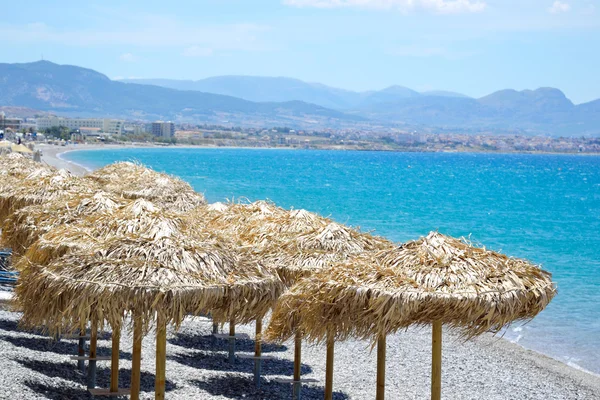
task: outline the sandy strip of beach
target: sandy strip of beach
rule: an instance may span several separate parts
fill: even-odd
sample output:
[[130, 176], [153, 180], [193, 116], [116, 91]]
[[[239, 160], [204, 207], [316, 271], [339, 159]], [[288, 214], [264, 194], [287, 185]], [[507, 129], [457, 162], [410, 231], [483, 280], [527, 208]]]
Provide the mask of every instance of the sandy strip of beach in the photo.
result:
[[121, 144], [117, 145], [109, 144], [81, 144], [60, 146], [58, 145], [49, 145], [41, 144], [35, 148], [42, 151], [42, 162], [46, 163], [59, 169], [65, 169], [77, 176], [85, 175], [89, 171], [84, 167], [75, 163], [68, 161], [61, 157], [62, 154], [72, 151], [83, 150], [111, 150], [131, 148], [144, 148], [159, 147], [154, 145], [137, 144], [125, 145]]

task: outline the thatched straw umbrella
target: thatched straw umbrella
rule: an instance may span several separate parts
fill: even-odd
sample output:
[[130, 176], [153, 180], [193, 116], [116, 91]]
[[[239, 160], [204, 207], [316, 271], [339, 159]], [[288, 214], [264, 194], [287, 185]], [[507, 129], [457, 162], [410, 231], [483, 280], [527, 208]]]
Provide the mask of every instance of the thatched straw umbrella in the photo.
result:
[[279, 300], [269, 331], [270, 339], [284, 340], [292, 336], [299, 329], [311, 340], [318, 342], [329, 341], [333, 333], [335, 340], [343, 340], [351, 336], [376, 340], [378, 344], [378, 368], [377, 399], [383, 399], [385, 379], [385, 336], [411, 325], [433, 325], [432, 399], [439, 399], [441, 395], [441, 327], [445, 324], [467, 338], [490, 332], [497, 332], [512, 321], [531, 319], [546, 307], [557, 291], [549, 273], [526, 261], [509, 257], [483, 248], [474, 247], [465, 241], [432, 232], [428, 236], [376, 254], [357, 257], [301, 281]]
[[13, 254], [19, 256], [45, 233], [58, 226], [75, 223], [86, 217], [96, 214], [110, 213], [117, 210], [119, 206], [123, 204], [123, 199], [106, 192], [84, 194], [70, 193], [43, 204], [37, 204], [19, 209], [9, 215], [2, 225], [2, 246], [12, 248]]
[[151, 201], [159, 207], [166, 210], [186, 212], [206, 203], [203, 195], [194, 191], [190, 185], [179, 178], [155, 171], [138, 164], [130, 162], [119, 162], [99, 169], [86, 176], [87, 179], [97, 182], [107, 191], [119, 194], [128, 199], [145, 199]]
[[245, 313], [260, 312], [261, 302], [253, 303], [253, 299], [279, 295], [281, 284], [277, 277], [255, 264], [245, 263], [230, 252], [222, 242], [207, 237], [202, 241], [183, 235], [182, 220], [161, 211], [144, 200], [134, 201], [135, 215], [125, 220], [123, 213], [116, 212], [108, 218], [89, 218], [71, 230], [77, 243], [82, 231], [86, 231], [89, 238], [98, 238], [92, 246], [83, 250], [74, 250], [47, 265], [31, 264], [28, 269], [36, 272], [27, 274], [17, 288], [17, 299], [24, 311], [23, 319], [28, 324], [43, 325], [56, 332], [67, 326], [85, 326], [85, 321], [94, 320], [101, 325], [106, 319], [113, 328], [113, 360], [111, 392], [118, 392], [118, 333], [126, 313], [132, 313], [134, 328], [134, 365], [132, 369], [132, 397], [139, 393], [139, 370], [142, 332], [147, 331], [151, 325], [156, 324], [157, 334], [156, 398], [164, 398], [166, 325], [171, 323], [178, 326], [187, 314], [197, 314], [228, 306], [223, 302], [238, 303], [229, 308], [240, 311], [232, 316], [244, 321]]
[[[242, 258], [261, 262], [258, 258], [254, 256], [254, 248], [260, 245], [256, 228], [257, 224], [264, 231], [268, 225], [264, 222], [268, 219], [278, 218], [286, 214], [286, 210], [280, 208], [268, 201], [258, 201], [250, 203], [215, 203], [202, 207], [198, 207], [187, 215], [187, 220], [192, 228], [191, 235], [204, 235], [208, 232], [215, 232], [222, 236], [230, 239], [234, 245], [235, 249]], [[218, 322], [223, 322], [227, 320], [228, 310], [216, 309], [212, 311], [213, 321], [213, 333], [217, 337], [226, 337], [229, 341], [229, 362], [233, 363], [235, 359], [235, 341], [237, 337], [235, 333], [236, 320], [229, 318], [229, 334], [225, 336], [217, 333]], [[268, 304], [264, 311], [254, 316], [256, 320], [255, 363], [255, 379], [257, 386], [260, 382], [260, 366], [262, 358], [261, 351], [261, 343], [262, 319], [264, 315], [273, 304]]]
[[7, 176], [14, 176], [22, 178], [41, 168], [52, 170], [54, 168], [33, 161], [33, 160], [18, 153], [10, 153], [6, 155], [0, 156], [0, 175], [4, 178]]
[[[330, 222], [324, 226], [319, 226], [311, 231], [287, 238], [286, 242], [276, 245], [282, 250], [278, 253], [274, 252], [267, 256], [266, 265], [275, 269], [286, 284], [291, 285], [317, 272], [327, 270], [336, 262], [344, 261], [349, 257], [393, 247], [392, 243], [382, 238], [370, 235], [334, 222]], [[295, 345], [294, 370], [293, 386], [294, 399], [299, 399], [302, 379], [300, 378], [302, 330], [295, 330]], [[332, 375], [334, 340], [327, 340], [327, 357], [326, 386], [331, 388], [332, 380]]]
[[0, 184], [0, 220], [4, 219], [12, 212], [27, 205], [40, 204], [53, 200], [64, 195], [77, 193], [82, 194], [93, 194], [99, 190], [98, 185], [74, 176], [65, 170], [56, 171], [45, 168], [39, 168], [16, 182], [13, 180]]
[[[8, 153], [10, 154], [0, 156], [0, 199], [3, 199], [0, 204], [8, 201], [7, 197], [14, 193], [15, 188], [21, 185], [24, 179], [29, 175], [35, 172], [47, 171], [48, 173], [55, 172], [54, 168], [47, 167], [17, 153]], [[6, 216], [10, 211], [9, 209], [2, 212], [2, 216]], [[1, 204], [5, 207], [10, 204]]]
[[[145, 200], [127, 201], [123, 204], [124, 199], [118, 199], [121, 204], [117, 210], [113, 209], [112, 195], [99, 192], [93, 197], [93, 201], [89, 202], [83, 197], [78, 207], [81, 216], [89, 214], [89, 218], [68, 224], [58, 224], [47, 232], [43, 234], [29, 246], [23, 257], [16, 260], [15, 268], [20, 271], [21, 281], [26, 282], [29, 274], [36, 273], [30, 269], [30, 265], [46, 266], [65, 254], [74, 251], [88, 251], [102, 245], [107, 239], [116, 235], [138, 234], [143, 233], [147, 238], [154, 239], [167, 232], [177, 231], [184, 224], [178, 214], [163, 212], [153, 204]], [[95, 388], [96, 361], [100, 359], [96, 355], [97, 336], [98, 328], [103, 325], [103, 321], [91, 318], [88, 379], [88, 388]], [[113, 338], [113, 348], [118, 349], [119, 331]], [[36, 326], [24, 317], [21, 322], [25, 325]], [[23, 301], [18, 301], [17, 307], [22, 306]], [[21, 287], [17, 286], [16, 291], [19, 292]], [[100, 211], [94, 214], [93, 210]]]
[[[277, 263], [268, 263], [267, 257], [275, 257], [273, 253], [280, 253], [282, 244], [286, 242], [286, 238], [326, 226], [329, 220], [304, 210], [296, 210], [288, 211], [268, 201], [258, 201], [250, 203], [217, 203], [196, 209], [188, 215], [190, 224], [202, 230], [210, 230], [232, 239], [236, 246], [236, 250], [241, 253], [243, 257], [274, 267]], [[256, 315], [255, 354], [251, 357], [255, 360], [254, 370], [255, 384], [259, 387], [262, 360], [268, 358], [262, 356], [262, 320], [267, 310]], [[230, 320], [228, 340], [229, 340], [229, 362], [235, 362], [235, 320]], [[225, 314], [219, 310], [213, 310], [213, 317], [222, 321]], [[216, 334], [215, 324], [212, 331]]]
[[[103, 192], [99, 192], [95, 194], [79, 194], [71, 193], [44, 204], [28, 206], [18, 210], [9, 215], [2, 226], [2, 245], [12, 249], [13, 259], [22, 255], [27, 248], [37, 241], [40, 236], [58, 226], [72, 224], [88, 216], [96, 214], [109, 213], [116, 210], [121, 200], [114, 195]], [[79, 335], [78, 353], [77, 360], [79, 369], [83, 371], [85, 367], [85, 330]], [[90, 360], [88, 385], [95, 385], [95, 360]], [[95, 350], [96, 340], [95, 335], [90, 347]]]

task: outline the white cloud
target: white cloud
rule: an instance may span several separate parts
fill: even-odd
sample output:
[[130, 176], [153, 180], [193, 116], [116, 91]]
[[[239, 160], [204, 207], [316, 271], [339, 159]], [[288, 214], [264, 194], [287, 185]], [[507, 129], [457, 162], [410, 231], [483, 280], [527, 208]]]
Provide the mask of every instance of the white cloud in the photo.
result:
[[131, 53], [125, 53], [119, 56], [120, 61], [121, 60], [127, 62], [132, 62], [137, 61], [138, 58], [134, 55]]
[[548, 10], [550, 13], [554, 14], [558, 14], [567, 12], [571, 10], [571, 8], [570, 4], [562, 2], [558, 0], [555, 0], [553, 4]]
[[283, 0], [283, 4], [298, 7], [333, 8], [351, 7], [357, 8], [387, 10], [392, 9], [397, 9], [401, 11], [406, 12], [420, 9], [440, 14], [471, 13], [480, 12], [484, 10], [487, 6], [485, 2], [480, 0]]
[[214, 49], [200, 46], [192, 46], [187, 48], [183, 51], [182, 55], [186, 57], [207, 57], [212, 55], [213, 54], [213, 50]]

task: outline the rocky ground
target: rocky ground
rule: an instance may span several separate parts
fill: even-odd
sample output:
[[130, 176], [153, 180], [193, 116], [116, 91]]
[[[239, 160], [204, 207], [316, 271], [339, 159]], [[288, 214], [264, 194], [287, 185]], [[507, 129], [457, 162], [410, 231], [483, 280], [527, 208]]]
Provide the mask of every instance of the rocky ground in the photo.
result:
[[[444, 338], [443, 395], [444, 399], [600, 399], [600, 379], [497, 338], [485, 337], [466, 343], [446, 333]], [[212, 325], [209, 320], [199, 318], [185, 322], [178, 332], [169, 331], [167, 347], [167, 399], [291, 399], [291, 385], [273, 382], [275, 377], [290, 377], [293, 370], [293, 344], [279, 346], [268, 344], [264, 346], [265, 353], [274, 356], [274, 360], [264, 362], [262, 387], [258, 390], [252, 382], [253, 361], [239, 358], [233, 366], [227, 362], [227, 342], [210, 336]], [[19, 313], [0, 310], [0, 399], [90, 399], [85, 388], [85, 377], [68, 357], [76, 353], [77, 342], [73, 340], [54, 341], [39, 332], [24, 332], [18, 328]], [[387, 383], [387, 399], [425, 399], [429, 396], [430, 340], [429, 328], [399, 333], [388, 338]], [[375, 353], [366, 342], [351, 341], [336, 345], [334, 386], [336, 399], [374, 399], [376, 372]], [[323, 399], [325, 350], [323, 346], [311, 346], [304, 344], [303, 349], [303, 374], [320, 382], [304, 386], [302, 399]], [[144, 339], [142, 361], [142, 399], [153, 399], [155, 346], [152, 334]], [[128, 387], [131, 364], [131, 334], [125, 331], [121, 342], [120, 387]], [[98, 362], [98, 387], [109, 387], [109, 361]], [[103, 333], [98, 343], [99, 355], [110, 355], [110, 333]], [[253, 340], [238, 340], [237, 347], [239, 354], [252, 354], [254, 346]], [[253, 336], [254, 326], [240, 326], [236, 331]]]

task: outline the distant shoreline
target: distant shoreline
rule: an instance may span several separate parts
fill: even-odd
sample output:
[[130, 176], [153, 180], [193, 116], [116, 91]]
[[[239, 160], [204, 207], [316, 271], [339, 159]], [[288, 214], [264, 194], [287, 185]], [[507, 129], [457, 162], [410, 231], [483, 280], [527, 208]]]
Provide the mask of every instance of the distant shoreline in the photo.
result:
[[300, 150], [345, 151], [378, 152], [417, 153], [469, 154], [477, 154], [488, 155], [492, 154], [505, 155], [546, 155], [569, 156], [600, 156], [600, 153], [580, 153], [558, 152], [528, 151], [511, 151], [507, 152], [493, 151], [431, 151], [421, 150], [417, 151], [401, 150], [390, 150], [384, 149], [380, 150], [347, 148], [315, 148], [305, 149], [290, 147], [267, 147], [223, 146], [179, 145], [174, 145], [166, 146], [154, 144], [138, 143], [130, 144], [81, 144], [65, 146], [47, 145], [38, 147], [43, 151], [42, 160], [52, 166], [66, 169], [75, 174], [81, 177], [92, 170], [85, 166], [64, 158], [65, 154], [77, 151], [108, 150], [141, 149], [242, 149], [269, 150]]

